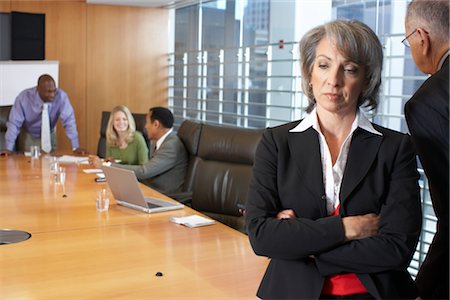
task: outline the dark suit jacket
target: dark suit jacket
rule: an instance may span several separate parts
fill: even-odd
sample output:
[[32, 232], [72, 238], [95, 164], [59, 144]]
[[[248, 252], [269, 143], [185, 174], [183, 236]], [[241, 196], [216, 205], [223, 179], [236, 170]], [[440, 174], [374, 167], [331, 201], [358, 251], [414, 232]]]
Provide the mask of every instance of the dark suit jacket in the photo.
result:
[[[350, 272], [355, 273], [363, 284], [374, 297], [395, 299], [416, 297], [413, 281], [406, 269], [414, 253], [421, 227], [421, 213], [417, 166], [413, 146], [408, 135], [373, 125], [383, 136], [375, 135], [357, 127], [353, 135], [340, 192], [341, 203], [339, 216], [327, 216], [318, 133], [312, 128], [303, 132], [289, 133], [299, 121], [266, 130], [257, 150], [246, 210], [247, 231], [253, 248], [256, 254], [272, 258], [257, 294], [261, 298], [317, 299], [320, 295], [325, 276]], [[380, 230], [378, 236], [346, 243], [341, 217], [373, 213], [380, 215]], [[277, 221], [276, 214], [283, 209], [293, 209], [299, 218]]]
[[164, 194], [178, 192], [182, 189], [187, 168], [188, 157], [184, 145], [175, 132], [171, 132], [166, 138], [157, 151], [153, 155], [149, 161], [143, 165], [116, 165], [122, 168], [133, 170], [136, 174], [137, 178], [145, 184], [155, 189]]
[[431, 198], [438, 221], [436, 234], [424, 262], [419, 271], [416, 281], [421, 296], [427, 298], [449, 299], [449, 58], [447, 57], [441, 69], [425, 81], [405, 106], [405, 117], [414, 143], [424, 170], [429, 182]]

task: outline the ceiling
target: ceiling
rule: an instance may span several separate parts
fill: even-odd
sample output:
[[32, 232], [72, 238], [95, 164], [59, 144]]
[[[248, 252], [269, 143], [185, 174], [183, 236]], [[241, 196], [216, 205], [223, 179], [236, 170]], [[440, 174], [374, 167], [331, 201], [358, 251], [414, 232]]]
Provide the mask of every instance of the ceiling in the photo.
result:
[[160, 8], [178, 8], [202, 2], [207, 2], [203, 0], [87, 0], [86, 2], [90, 4], [102, 4], [111, 5], [134, 6], [149, 7]]

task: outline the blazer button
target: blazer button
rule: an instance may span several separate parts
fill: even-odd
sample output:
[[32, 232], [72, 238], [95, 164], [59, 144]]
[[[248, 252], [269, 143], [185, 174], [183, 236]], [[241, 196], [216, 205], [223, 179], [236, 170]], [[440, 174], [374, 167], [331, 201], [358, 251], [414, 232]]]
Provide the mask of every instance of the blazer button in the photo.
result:
[[326, 195], [322, 195], [321, 199], [325, 201], [327, 200], [327, 199]]

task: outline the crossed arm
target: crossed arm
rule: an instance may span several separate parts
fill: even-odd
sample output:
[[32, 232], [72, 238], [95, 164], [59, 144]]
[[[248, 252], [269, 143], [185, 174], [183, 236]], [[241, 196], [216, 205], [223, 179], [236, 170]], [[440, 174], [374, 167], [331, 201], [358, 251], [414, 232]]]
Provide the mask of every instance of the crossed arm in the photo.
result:
[[[378, 235], [379, 225], [379, 221], [380, 219], [378, 215], [372, 213], [356, 216], [342, 217], [342, 223], [344, 228], [344, 232], [346, 241], [361, 239], [370, 237]], [[276, 217], [278, 220], [285, 219], [292, 219], [297, 217], [295, 213], [292, 209], [287, 209], [279, 212]]]

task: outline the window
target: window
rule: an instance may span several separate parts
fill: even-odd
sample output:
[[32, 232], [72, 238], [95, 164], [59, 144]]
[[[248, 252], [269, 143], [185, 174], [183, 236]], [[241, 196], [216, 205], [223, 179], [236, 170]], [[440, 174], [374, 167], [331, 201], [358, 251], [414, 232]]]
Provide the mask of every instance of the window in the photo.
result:
[[[299, 65], [298, 42], [304, 32], [317, 25], [336, 18], [357, 19], [367, 24], [376, 32], [384, 46], [383, 86], [378, 109], [370, 116], [375, 123], [404, 132], [408, 132], [402, 109], [405, 103], [426, 78], [415, 66], [408, 49], [401, 44], [404, 34], [403, 22], [407, 3], [402, 1], [380, 0], [355, 1], [343, 0], [301, 1], [252, 0], [224, 0], [177, 9], [175, 15], [175, 52], [169, 55], [169, 106], [174, 112], [178, 125], [185, 119], [201, 120], [205, 122], [232, 126], [262, 128], [281, 124], [304, 117], [304, 109], [308, 103], [301, 90]], [[423, 214], [423, 231], [409, 271], [414, 277], [427, 252], [435, 231], [436, 221], [430, 199], [426, 177], [422, 174], [420, 182], [422, 190]]]

